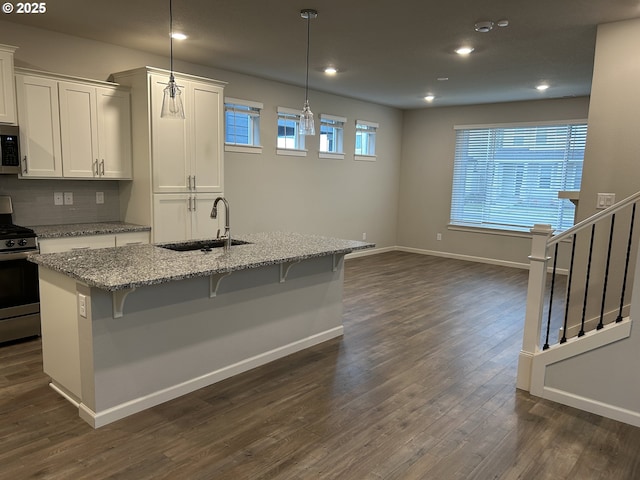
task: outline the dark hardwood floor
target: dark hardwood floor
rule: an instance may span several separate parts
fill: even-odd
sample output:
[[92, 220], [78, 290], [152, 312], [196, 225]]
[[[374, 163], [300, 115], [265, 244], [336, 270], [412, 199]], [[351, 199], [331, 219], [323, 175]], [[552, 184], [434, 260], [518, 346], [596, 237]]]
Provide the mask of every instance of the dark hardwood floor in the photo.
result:
[[0, 478], [5, 479], [260, 479], [581, 479], [640, 479], [640, 429], [536, 398], [515, 389], [515, 376], [523, 322], [527, 271], [397, 252], [346, 260], [344, 336], [95, 430], [82, 421], [73, 407], [49, 388], [42, 370], [39, 339], [0, 347]]

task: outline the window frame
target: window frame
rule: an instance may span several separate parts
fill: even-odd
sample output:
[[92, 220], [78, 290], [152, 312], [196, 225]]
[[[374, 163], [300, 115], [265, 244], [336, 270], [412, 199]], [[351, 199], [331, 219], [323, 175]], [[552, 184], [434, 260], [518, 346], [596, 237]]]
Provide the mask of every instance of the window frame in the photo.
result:
[[[376, 161], [377, 157], [376, 148], [377, 150], [377, 135], [379, 128], [379, 123], [370, 121], [356, 119], [355, 124], [356, 130], [355, 134], [354, 155], [354, 160], [372, 161]], [[364, 137], [367, 142], [367, 147], [366, 152], [362, 152], [362, 146], [359, 153], [358, 145], [359, 135], [364, 136], [361, 134], [365, 134]], [[359, 142], [362, 145], [363, 138]]]
[[[586, 118], [573, 120], [476, 125], [455, 125], [456, 141], [453, 166], [449, 229], [479, 231], [487, 233], [510, 234], [529, 233], [535, 223], [550, 223], [556, 231], [562, 231], [574, 224], [575, 206], [568, 200], [560, 198], [556, 192], [580, 189], [588, 126]], [[479, 189], [482, 200], [478, 205], [480, 211], [475, 213], [478, 218], [472, 219], [473, 213], [464, 212], [465, 207], [470, 210], [469, 196], [470, 186]], [[508, 201], [501, 201], [510, 191], [524, 206], [520, 215], [515, 207], [510, 206]], [[473, 140], [467, 135], [466, 140], [460, 136], [475, 129], [479, 135], [487, 135], [487, 139], [472, 145], [468, 143]], [[485, 170], [479, 178], [468, 180], [472, 161], [477, 162], [474, 173]], [[539, 208], [539, 218], [531, 218], [535, 213], [534, 200], [543, 204], [548, 201], [548, 207]], [[567, 131], [549, 138], [548, 134], [553, 132], [553, 127], [566, 127]], [[499, 207], [505, 211], [500, 222], [501, 214], [495, 212]], [[473, 156], [468, 153], [472, 147], [479, 152]], [[465, 145], [466, 151], [459, 152], [460, 145]], [[505, 181], [492, 181], [502, 177]], [[508, 153], [512, 148], [516, 155]]]
[[[245, 153], [251, 153], [258, 154], [262, 152], [260, 128], [261, 128], [261, 115], [264, 108], [263, 103], [254, 101], [241, 99], [230, 97], [225, 97], [224, 102], [225, 149], [225, 151]], [[246, 108], [248, 119], [250, 119], [247, 126], [248, 136], [250, 143], [232, 142], [227, 142], [228, 124], [228, 119], [227, 114], [230, 110], [229, 106], [240, 107]], [[244, 113], [244, 110], [239, 110], [239, 113]]]
[[[278, 106], [277, 109], [276, 136], [276, 155], [295, 156], [307, 156], [307, 150], [305, 147], [305, 136], [299, 134], [299, 119], [301, 111], [287, 107], [282, 107]], [[294, 130], [293, 135], [284, 135], [285, 143], [287, 138], [294, 138], [294, 147], [284, 146], [280, 146], [280, 124], [281, 120], [289, 122], [293, 122], [293, 126]], [[286, 124], [283, 128], [287, 128]]]
[[[319, 158], [336, 159], [344, 159], [344, 128], [347, 121], [346, 117], [327, 114], [320, 114], [319, 145]], [[333, 130], [333, 140], [325, 142], [328, 143], [333, 142], [333, 149], [323, 149], [323, 127], [328, 128]]]

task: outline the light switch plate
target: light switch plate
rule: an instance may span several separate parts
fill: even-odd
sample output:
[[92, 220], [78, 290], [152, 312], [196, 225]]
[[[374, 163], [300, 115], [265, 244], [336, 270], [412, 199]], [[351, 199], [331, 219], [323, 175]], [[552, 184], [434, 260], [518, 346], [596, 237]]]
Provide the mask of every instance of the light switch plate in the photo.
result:
[[96, 204], [104, 204], [104, 192], [96, 192]]
[[83, 294], [78, 293], [78, 311], [80, 316], [84, 318], [87, 318], [86, 304], [86, 296]]
[[596, 209], [603, 209], [607, 208], [611, 206], [615, 203], [615, 193], [597, 193], [597, 202]]
[[71, 192], [64, 192], [64, 205], [73, 205], [73, 193]]

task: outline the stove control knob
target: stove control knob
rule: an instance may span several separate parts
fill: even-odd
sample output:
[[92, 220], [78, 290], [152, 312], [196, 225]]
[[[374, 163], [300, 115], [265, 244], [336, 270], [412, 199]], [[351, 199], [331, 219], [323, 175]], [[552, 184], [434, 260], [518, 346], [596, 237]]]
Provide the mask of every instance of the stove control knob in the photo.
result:
[[7, 240], [5, 243], [6, 246], [9, 247], [13, 247], [15, 245], [15, 241], [13, 240]]
[[27, 245], [28, 242], [27, 239], [23, 239], [25, 238], [18, 240], [18, 245], [23, 247]]

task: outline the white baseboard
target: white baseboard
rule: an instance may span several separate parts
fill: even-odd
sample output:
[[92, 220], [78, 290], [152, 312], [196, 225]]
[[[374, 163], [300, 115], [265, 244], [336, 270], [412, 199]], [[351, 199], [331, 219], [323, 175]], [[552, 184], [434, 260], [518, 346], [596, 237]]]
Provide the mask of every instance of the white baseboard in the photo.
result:
[[[343, 326], [339, 326], [263, 353], [179, 384], [115, 406], [100, 412], [95, 412], [82, 403], [75, 403], [79, 410], [79, 416], [95, 428], [103, 426], [144, 410], [210, 385], [291, 354], [343, 335]], [[72, 400], [65, 395], [64, 395], [70, 402]]]
[[442, 257], [474, 262], [481, 263], [524, 269], [529, 269], [529, 264], [527, 263], [514, 262], [501, 260], [484, 257], [473, 256], [437, 251], [421, 249], [410, 247], [396, 246], [395, 249], [397, 251]]
[[396, 251], [398, 247], [393, 246], [389, 247], [385, 247], [369, 249], [361, 250], [356, 251], [345, 255], [345, 259], [349, 259], [367, 256], [395, 251]]
[[608, 418], [638, 427], [640, 427], [640, 412], [633, 411], [616, 406], [597, 401], [554, 388], [545, 386], [542, 397], [565, 405], [593, 413]]

